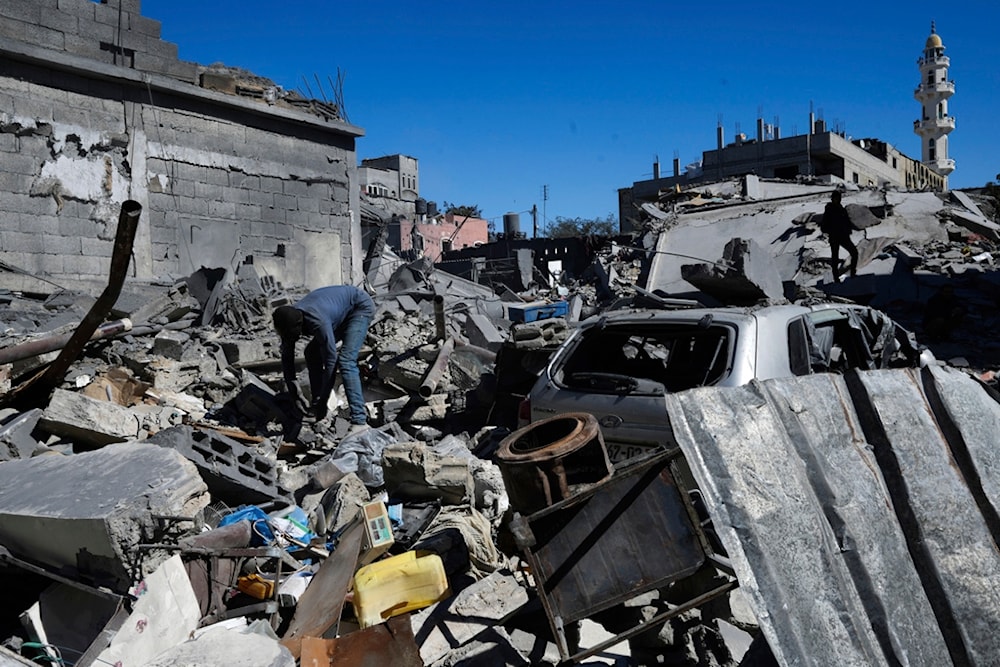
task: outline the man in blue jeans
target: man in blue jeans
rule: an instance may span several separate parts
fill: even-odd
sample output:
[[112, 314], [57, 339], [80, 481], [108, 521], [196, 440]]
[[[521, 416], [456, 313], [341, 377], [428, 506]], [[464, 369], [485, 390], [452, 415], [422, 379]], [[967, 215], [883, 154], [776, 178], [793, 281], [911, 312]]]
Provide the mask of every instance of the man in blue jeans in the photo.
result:
[[[352, 425], [361, 426], [368, 424], [358, 362], [358, 355], [375, 312], [374, 302], [366, 292], [351, 285], [336, 285], [313, 290], [293, 306], [281, 306], [273, 311], [273, 324], [281, 339], [281, 361], [286, 386], [297, 406], [300, 400], [294, 363], [296, 341], [302, 336], [312, 337], [304, 352], [309, 377], [312, 400], [309, 410], [316, 419], [323, 419], [327, 413], [327, 404], [333, 389], [336, 370], [340, 372], [348, 403]], [[341, 340], [341, 348], [338, 355], [337, 340]]]

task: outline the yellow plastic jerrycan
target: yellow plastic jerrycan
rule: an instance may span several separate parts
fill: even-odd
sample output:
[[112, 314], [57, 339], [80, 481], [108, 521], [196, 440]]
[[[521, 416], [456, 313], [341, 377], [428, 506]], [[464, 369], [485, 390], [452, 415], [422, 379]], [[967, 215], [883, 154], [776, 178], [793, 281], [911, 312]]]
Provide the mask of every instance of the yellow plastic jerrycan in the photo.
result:
[[395, 616], [428, 606], [450, 596], [449, 587], [441, 558], [436, 554], [418, 556], [414, 550], [372, 563], [359, 569], [354, 578], [353, 606], [361, 628], [371, 627]]

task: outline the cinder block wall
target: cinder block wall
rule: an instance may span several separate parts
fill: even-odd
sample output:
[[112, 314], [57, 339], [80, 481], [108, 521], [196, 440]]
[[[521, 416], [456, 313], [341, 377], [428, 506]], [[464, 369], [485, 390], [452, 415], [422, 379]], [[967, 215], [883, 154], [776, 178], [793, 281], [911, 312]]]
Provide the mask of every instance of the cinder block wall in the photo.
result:
[[361, 250], [355, 140], [364, 132], [346, 123], [311, 114], [281, 102], [232, 94], [235, 89], [197, 64], [179, 60], [177, 45], [160, 40], [160, 22], [141, 16], [139, 0], [0, 0], [0, 262], [67, 286], [105, 284], [121, 203], [130, 198], [143, 205], [129, 273], [134, 280], [174, 280], [205, 266], [235, 268], [246, 262], [290, 286], [356, 282], [360, 276]]

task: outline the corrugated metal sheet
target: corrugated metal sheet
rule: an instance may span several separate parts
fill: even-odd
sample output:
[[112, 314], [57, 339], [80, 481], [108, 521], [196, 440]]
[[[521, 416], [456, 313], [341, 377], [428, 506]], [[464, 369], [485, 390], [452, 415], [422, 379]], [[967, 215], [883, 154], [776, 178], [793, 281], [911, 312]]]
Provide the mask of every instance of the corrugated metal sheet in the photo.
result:
[[699, 389], [668, 396], [668, 409], [679, 443], [704, 494], [716, 528], [733, 561], [741, 586], [749, 595], [768, 641], [781, 665], [989, 665], [1000, 659], [1000, 523], [997, 512], [1000, 484], [1000, 406], [982, 385], [960, 371], [936, 367], [922, 370], [890, 370], [772, 380], [732, 389]]

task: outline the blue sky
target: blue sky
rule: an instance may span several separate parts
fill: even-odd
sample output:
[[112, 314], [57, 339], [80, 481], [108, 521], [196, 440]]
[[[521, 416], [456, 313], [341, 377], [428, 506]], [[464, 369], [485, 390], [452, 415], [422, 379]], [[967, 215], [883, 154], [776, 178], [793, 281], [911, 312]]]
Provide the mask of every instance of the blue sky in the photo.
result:
[[739, 130], [754, 137], [758, 116], [780, 125], [782, 137], [806, 132], [810, 110], [853, 138], [876, 137], [919, 159], [920, 143], [911, 126], [921, 110], [912, 93], [920, 81], [918, 64], [933, 19], [951, 60], [950, 78], [957, 82], [949, 111], [957, 119], [948, 156], [956, 160], [952, 188], [981, 186], [1000, 173], [1000, 32], [1000, 4], [995, 0], [947, 3], [915, 0], [903, 4], [875, 2], [640, 2], [635, 0], [564, 2], [503, 2], [307, 0], [286, 3], [256, 0], [142, 0], [143, 15], [162, 22], [162, 39], [176, 43], [182, 60], [244, 68], [290, 89], [320, 97], [316, 76], [330, 97], [329, 80], [341, 73], [347, 118], [366, 132], [356, 145], [359, 159], [403, 152], [420, 160], [421, 195], [430, 201], [475, 205], [501, 229], [504, 212], [521, 212], [523, 230], [533, 204], [549, 219], [617, 215], [617, 189], [651, 177], [655, 159], [669, 176], [675, 155], [683, 167], [715, 146], [715, 129], [721, 118], [727, 141]]

